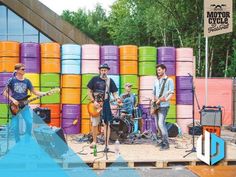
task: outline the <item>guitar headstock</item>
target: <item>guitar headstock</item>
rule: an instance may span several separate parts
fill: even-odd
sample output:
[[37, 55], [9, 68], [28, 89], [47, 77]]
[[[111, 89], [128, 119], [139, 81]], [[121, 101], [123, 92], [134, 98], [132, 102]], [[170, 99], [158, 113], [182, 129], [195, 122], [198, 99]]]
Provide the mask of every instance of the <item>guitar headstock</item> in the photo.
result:
[[53, 88], [55, 89], [51, 89], [51, 90], [47, 92], [47, 95], [49, 95], [53, 94], [58, 93], [60, 92], [60, 88]]

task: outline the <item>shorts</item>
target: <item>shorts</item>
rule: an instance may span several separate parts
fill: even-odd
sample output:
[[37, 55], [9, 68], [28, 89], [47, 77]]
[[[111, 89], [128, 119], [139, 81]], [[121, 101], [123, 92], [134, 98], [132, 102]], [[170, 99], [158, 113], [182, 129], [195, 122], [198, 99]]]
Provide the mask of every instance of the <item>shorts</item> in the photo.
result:
[[91, 117], [92, 126], [98, 126], [101, 120], [101, 118], [99, 117]]

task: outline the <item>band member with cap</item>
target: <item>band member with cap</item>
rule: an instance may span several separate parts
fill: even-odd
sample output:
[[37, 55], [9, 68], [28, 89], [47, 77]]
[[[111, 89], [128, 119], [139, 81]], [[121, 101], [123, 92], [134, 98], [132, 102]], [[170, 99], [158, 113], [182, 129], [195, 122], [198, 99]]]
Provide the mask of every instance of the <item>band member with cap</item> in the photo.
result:
[[[7, 87], [3, 94], [6, 97], [12, 102], [16, 105], [19, 105], [19, 100], [21, 100], [27, 98], [28, 94], [28, 90], [35, 95], [40, 96], [46, 93], [47, 92], [40, 92], [35, 90], [30, 80], [24, 77], [25, 73], [25, 65], [21, 63], [19, 63], [15, 65], [15, 71], [13, 77], [9, 79], [7, 83]], [[14, 129], [15, 141], [18, 142], [20, 141], [19, 128], [19, 116], [21, 115], [23, 118], [25, 122], [26, 126], [26, 136], [27, 140], [30, 136], [31, 138], [32, 124], [32, 114], [33, 114], [31, 109], [28, 108], [21, 111], [16, 115], [12, 116], [11, 124], [13, 129]], [[10, 96], [9, 91], [11, 91], [11, 95]], [[20, 108], [23, 109], [23, 108], [24, 107]]]
[[[109, 99], [109, 94], [112, 93], [114, 97], [117, 101], [118, 103], [122, 103], [117, 93], [118, 89], [115, 83], [112, 79], [108, 77], [108, 73], [110, 69], [111, 68], [105, 63], [99, 66], [99, 76], [96, 76], [91, 79], [87, 85], [88, 89], [88, 95], [92, 102], [94, 102], [94, 105], [97, 109], [101, 106], [99, 102], [103, 102], [102, 110], [101, 112], [101, 116], [99, 117], [91, 117], [92, 127], [93, 142], [91, 143], [90, 147], [93, 148], [97, 141], [98, 127], [101, 117], [104, 127], [104, 133], [107, 145], [108, 145], [110, 133], [110, 121], [112, 120], [112, 116]], [[105, 131], [108, 130], [107, 132]]]
[[154, 101], [159, 107], [158, 111], [156, 112], [155, 121], [158, 131], [160, 131], [161, 138], [161, 142], [157, 142], [157, 146], [160, 146], [160, 150], [165, 150], [169, 149], [169, 144], [167, 128], [165, 123], [167, 114], [170, 106], [170, 102], [169, 102], [174, 93], [174, 83], [172, 79], [168, 77], [167, 77], [166, 73], [167, 69], [165, 65], [163, 64], [158, 64], [156, 67], [157, 78], [155, 81], [153, 89], [154, 99]]

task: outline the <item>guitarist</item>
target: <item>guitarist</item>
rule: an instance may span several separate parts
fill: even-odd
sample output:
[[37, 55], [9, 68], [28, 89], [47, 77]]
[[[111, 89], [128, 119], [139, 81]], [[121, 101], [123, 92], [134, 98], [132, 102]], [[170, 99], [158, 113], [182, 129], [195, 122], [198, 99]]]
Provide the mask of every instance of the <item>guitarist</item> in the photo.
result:
[[169, 144], [167, 128], [165, 122], [166, 118], [170, 105], [169, 101], [171, 98], [174, 92], [174, 84], [172, 79], [167, 77], [166, 73], [167, 69], [165, 65], [163, 64], [158, 64], [156, 67], [157, 78], [154, 83], [153, 91], [154, 97], [154, 103], [157, 105], [159, 105], [159, 107], [158, 111], [155, 112], [155, 123], [157, 128], [160, 132], [161, 137], [162, 141], [158, 143], [157, 141], [157, 146], [160, 146], [160, 150], [165, 150], [169, 149]]
[[[3, 92], [4, 96], [8, 98], [9, 96], [9, 100], [14, 104], [19, 105], [18, 101], [27, 98], [28, 89], [29, 90], [34, 94], [38, 96], [45, 94], [44, 92], [40, 92], [35, 90], [30, 80], [26, 78], [24, 78], [25, 70], [25, 65], [21, 63], [19, 63], [15, 65], [15, 71], [12, 78], [9, 79], [7, 83], [7, 89]], [[20, 112], [20, 113], [24, 120], [26, 125], [26, 137], [30, 139], [32, 128], [32, 113], [30, 109], [25, 109], [25, 110]], [[15, 141], [18, 142], [20, 141], [19, 128], [19, 118], [17, 113], [17, 116], [15, 115], [12, 116], [12, 120], [11, 125], [12, 123], [12, 128], [14, 129]], [[9, 94], [9, 90], [12, 92], [11, 97]]]
[[[107, 76], [108, 72], [110, 69], [108, 65], [104, 63], [104, 64], [100, 65], [99, 70], [99, 76], [96, 76], [91, 79], [87, 85], [88, 89], [88, 95], [91, 100], [96, 108], [100, 108], [102, 105], [101, 116], [95, 117], [91, 117], [92, 127], [93, 141], [90, 146], [90, 148], [92, 148], [96, 145], [97, 139], [98, 130], [98, 126], [100, 122], [100, 117], [101, 117], [104, 127], [104, 133], [107, 145], [108, 145], [110, 133], [110, 122], [112, 119], [112, 115], [109, 100], [109, 94], [112, 93], [114, 97], [117, 101], [118, 103], [122, 103], [117, 93], [118, 89], [113, 80]], [[107, 138], [106, 135], [106, 130], [108, 129], [107, 134]], [[106, 152], [109, 149], [105, 149]]]

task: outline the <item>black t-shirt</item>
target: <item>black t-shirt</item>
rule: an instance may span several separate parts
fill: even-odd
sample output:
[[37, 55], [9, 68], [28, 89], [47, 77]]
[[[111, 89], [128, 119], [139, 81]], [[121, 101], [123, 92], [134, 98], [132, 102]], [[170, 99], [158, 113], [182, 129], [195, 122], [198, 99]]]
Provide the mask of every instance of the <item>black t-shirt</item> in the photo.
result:
[[[92, 78], [87, 85], [88, 88], [91, 89], [94, 93], [98, 92], [96, 93], [102, 93], [104, 94], [106, 87], [106, 81], [100, 78], [100, 76], [96, 76]], [[109, 92], [113, 93], [118, 91], [118, 89], [113, 80], [110, 77], [110, 88]]]

